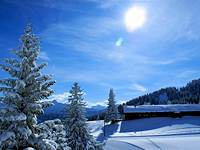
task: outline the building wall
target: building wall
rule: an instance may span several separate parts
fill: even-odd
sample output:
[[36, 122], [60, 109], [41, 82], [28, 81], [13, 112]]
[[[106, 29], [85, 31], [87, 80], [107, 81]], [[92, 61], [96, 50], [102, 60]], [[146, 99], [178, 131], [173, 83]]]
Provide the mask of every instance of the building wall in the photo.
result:
[[131, 113], [125, 113], [125, 120], [130, 120], [143, 118], [156, 117], [173, 117], [173, 118], [185, 116], [200, 116], [200, 111], [190, 111], [186, 112], [181, 112], [177, 113], [171, 112], [147, 112], [141, 113], [143, 112]]

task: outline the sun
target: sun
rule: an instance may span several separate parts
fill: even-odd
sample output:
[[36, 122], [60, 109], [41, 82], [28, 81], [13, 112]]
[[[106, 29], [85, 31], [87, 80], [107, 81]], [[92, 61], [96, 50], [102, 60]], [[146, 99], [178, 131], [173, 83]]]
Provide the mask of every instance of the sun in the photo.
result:
[[132, 31], [137, 28], [141, 26], [145, 21], [145, 13], [144, 9], [139, 8], [135, 7], [131, 9], [126, 13], [125, 17], [125, 21], [126, 25], [128, 31]]

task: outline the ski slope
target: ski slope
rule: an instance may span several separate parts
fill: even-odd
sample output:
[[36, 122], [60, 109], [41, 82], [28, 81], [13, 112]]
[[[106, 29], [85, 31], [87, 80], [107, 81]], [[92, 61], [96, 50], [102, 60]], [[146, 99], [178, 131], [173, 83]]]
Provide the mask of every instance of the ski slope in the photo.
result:
[[90, 121], [88, 125], [91, 129], [91, 134], [99, 141], [107, 140], [107, 145], [103, 148], [106, 150], [124, 150], [122, 149], [131, 150], [172, 150], [178, 149], [185, 150], [196, 150], [200, 149], [200, 117], [187, 116], [180, 118], [170, 118], [166, 117], [148, 118], [134, 120], [126, 121], [121, 121], [114, 124], [106, 124], [105, 131], [105, 137], [103, 128], [104, 122], [102, 121]]

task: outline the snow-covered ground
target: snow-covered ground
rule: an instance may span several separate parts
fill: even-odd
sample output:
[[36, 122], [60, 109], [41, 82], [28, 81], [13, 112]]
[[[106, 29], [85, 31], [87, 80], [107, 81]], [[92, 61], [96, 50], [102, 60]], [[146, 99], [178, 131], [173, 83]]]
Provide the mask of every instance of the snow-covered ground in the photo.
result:
[[102, 121], [90, 121], [89, 126], [91, 129], [92, 134], [96, 139], [100, 141], [107, 140], [107, 145], [103, 148], [106, 150], [123, 150], [121, 149], [132, 150], [136, 149], [145, 150], [154, 150], [158, 149], [167, 150], [175, 150], [179, 149], [184, 150], [196, 150], [200, 149], [200, 117], [188, 116], [180, 118], [172, 118], [164, 117], [139, 119], [135, 120], [125, 121], [121, 121], [111, 125], [109, 124], [106, 125], [106, 135], [104, 136], [103, 128], [104, 122]]

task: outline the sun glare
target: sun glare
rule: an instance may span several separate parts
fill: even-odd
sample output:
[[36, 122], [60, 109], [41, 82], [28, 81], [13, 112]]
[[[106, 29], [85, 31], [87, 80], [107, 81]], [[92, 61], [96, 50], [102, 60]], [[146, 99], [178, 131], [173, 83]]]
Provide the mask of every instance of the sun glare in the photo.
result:
[[137, 28], [139, 27], [144, 23], [145, 19], [145, 11], [142, 9], [135, 7], [131, 9], [126, 13], [125, 17], [125, 21], [126, 25], [128, 31], [132, 31]]

